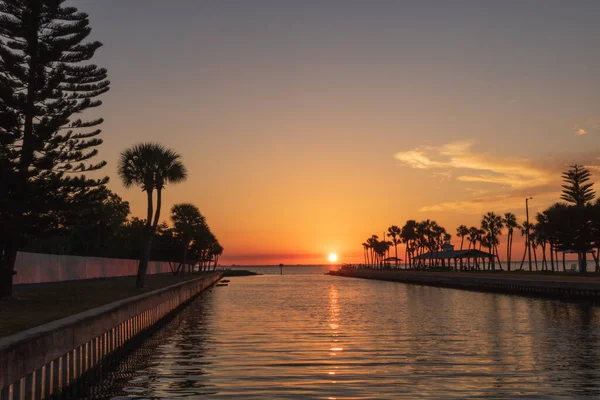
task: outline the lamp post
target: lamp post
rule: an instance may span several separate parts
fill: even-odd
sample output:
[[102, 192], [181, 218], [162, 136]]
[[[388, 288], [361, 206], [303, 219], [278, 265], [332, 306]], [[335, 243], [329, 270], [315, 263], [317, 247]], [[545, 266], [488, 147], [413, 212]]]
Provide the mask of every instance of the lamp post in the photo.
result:
[[530, 235], [530, 231], [529, 233], [530, 228], [529, 219], [528, 205], [528, 201], [534, 197], [530, 197], [525, 199], [526, 201], [526, 225], [527, 223], [526, 232], [527, 251], [528, 255], [529, 269], [530, 273], [532, 271], [531, 252]]

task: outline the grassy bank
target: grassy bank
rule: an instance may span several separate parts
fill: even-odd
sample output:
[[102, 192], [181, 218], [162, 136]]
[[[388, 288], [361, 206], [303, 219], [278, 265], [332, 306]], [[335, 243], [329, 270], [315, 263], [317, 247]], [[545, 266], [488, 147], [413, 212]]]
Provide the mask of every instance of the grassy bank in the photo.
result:
[[0, 338], [55, 320], [75, 314], [109, 303], [148, 292], [201, 276], [197, 274], [190, 276], [174, 276], [170, 274], [160, 274], [146, 276], [146, 287], [142, 289], [135, 288], [135, 276], [50, 283], [26, 285], [18, 285], [14, 287], [14, 299], [0, 299]]

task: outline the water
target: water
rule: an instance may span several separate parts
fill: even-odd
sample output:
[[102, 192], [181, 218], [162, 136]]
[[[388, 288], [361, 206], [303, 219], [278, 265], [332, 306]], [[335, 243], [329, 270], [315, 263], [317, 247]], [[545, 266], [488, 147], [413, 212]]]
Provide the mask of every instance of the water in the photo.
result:
[[600, 308], [584, 304], [347, 278], [325, 276], [320, 274], [269, 275], [233, 278], [228, 287], [217, 287], [201, 296], [117, 367], [105, 380], [92, 388], [92, 398], [232, 398], [241, 399], [292, 398], [340, 399], [441, 398], [593, 398], [600, 396]]

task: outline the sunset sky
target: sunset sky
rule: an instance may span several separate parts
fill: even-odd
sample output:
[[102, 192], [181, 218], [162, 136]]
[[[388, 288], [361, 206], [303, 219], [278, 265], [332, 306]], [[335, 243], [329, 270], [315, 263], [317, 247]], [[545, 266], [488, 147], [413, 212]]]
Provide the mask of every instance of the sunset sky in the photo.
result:
[[478, 225], [484, 211], [513, 212], [523, 221], [525, 197], [534, 196], [530, 204], [532, 216], [559, 198], [560, 172], [573, 162], [600, 169], [600, 1], [378, 1], [74, 0], [70, 2], [91, 15], [92, 37], [105, 43], [94, 61], [108, 69], [112, 86], [97, 114], [106, 119], [100, 156], [109, 163], [104, 172], [112, 178], [109, 187], [131, 203], [133, 215], [144, 216], [146, 200], [138, 188], [124, 189], [116, 174], [118, 154], [123, 149], [141, 141], [157, 141], [181, 153], [190, 173], [187, 182], [166, 188], [162, 218], [167, 221], [171, 205], [180, 201], [196, 203], [226, 250], [220, 264], [326, 263], [329, 252], [338, 252], [341, 262], [361, 262], [363, 241], [372, 234], [380, 234], [391, 224], [402, 225], [408, 219], [434, 219], [454, 235], [458, 224]]

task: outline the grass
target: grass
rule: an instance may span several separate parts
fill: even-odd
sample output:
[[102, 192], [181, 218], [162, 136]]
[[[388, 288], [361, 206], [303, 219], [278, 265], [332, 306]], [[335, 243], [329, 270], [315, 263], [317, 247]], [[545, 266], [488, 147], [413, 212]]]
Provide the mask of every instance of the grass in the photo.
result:
[[174, 276], [170, 274], [160, 274], [146, 276], [146, 287], [140, 290], [135, 287], [135, 276], [38, 284], [24, 285], [18, 285], [14, 287], [13, 299], [0, 299], [0, 337], [6, 336], [103, 305], [175, 284], [187, 280], [197, 278], [200, 274], [195, 274], [191, 276]]

